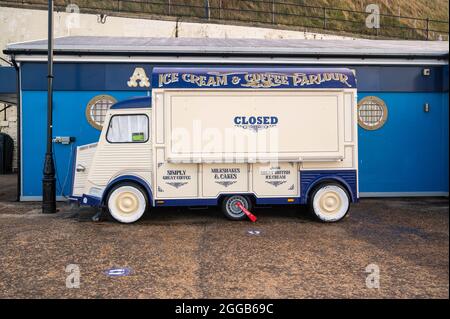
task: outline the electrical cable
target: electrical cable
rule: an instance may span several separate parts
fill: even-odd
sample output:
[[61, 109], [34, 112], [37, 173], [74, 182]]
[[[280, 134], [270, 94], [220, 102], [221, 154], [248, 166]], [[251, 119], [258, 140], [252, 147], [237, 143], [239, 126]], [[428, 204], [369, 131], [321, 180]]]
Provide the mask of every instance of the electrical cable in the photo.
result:
[[59, 187], [60, 194], [66, 199], [68, 199], [68, 196], [64, 194], [64, 190], [71, 170], [72, 158], [74, 148], [74, 144], [72, 143], [70, 151], [69, 160], [68, 165], [67, 172], [62, 185], [59, 176], [57, 168], [56, 150], [54, 150], [53, 154], [53, 158], [55, 165], [55, 176], [57, 183]]
[[67, 170], [67, 171], [62, 187], [62, 194], [67, 200], [68, 196], [65, 196], [63, 193], [66, 186], [66, 184], [68, 180], [69, 175], [71, 171], [71, 166], [73, 165], [72, 161], [73, 159], [74, 143], [72, 143], [70, 152], [68, 165]]
[[55, 173], [55, 178], [57, 183], [56, 188], [57, 194], [58, 192], [58, 187], [59, 185], [59, 190], [62, 195], [62, 192], [63, 194], [61, 185], [60, 183], [58, 171], [56, 163], [57, 163], [56, 157], [56, 153], [54, 149], [53, 153], [53, 157]]

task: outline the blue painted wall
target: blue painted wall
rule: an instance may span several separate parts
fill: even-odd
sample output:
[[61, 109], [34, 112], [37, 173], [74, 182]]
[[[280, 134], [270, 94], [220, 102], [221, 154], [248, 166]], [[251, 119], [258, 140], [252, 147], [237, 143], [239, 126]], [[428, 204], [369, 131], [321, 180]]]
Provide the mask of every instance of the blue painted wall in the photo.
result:
[[[359, 92], [358, 96], [359, 100], [368, 95], [374, 95], [384, 100], [388, 108], [388, 119], [384, 126], [377, 130], [369, 131], [359, 127], [359, 166], [360, 192], [448, 192], [448, 102], [448, 93], [407, 93]], [[425, 103], [429, 103], [430, 111], [426, 114], [423, 107]]]
[[0, 66], [0, 94], [14, 94], [16, 91], [16, 71], [14, 67], [8, 67]]
[[[100, 131], [92, 127], [86, 120], [85, 109], [88, 103], [94, 96], [106, 93], [98, 91], [81, 91], [77, 92], [57, 91], [54, 95], [54, 120], [53, 136], [76, 136], [76, 142], [71, 145], [54, 144], [54, 151], [56, 162], [56, 168], [58, 176], [57, 187], [57, 194], [61, 195], [62, 188], [64, 188], [64, 195], [69, 195], [72, 179], [70, 156], [72, 147], [98, 141]], [[23, 196], [40, 196], [42, 189], [42, 175], [46, 132], [45, 128], [47, 92], [37, 91], [24, 91], [22, 95], [22, 147], [23, 187], [22, 192]], [[145, 91], [136, 92], [116, 91], [106, 92], [118, 100], [121, 100], [140, 95], [147, 95]]]
[[[344, 65], [335, 67], [353, 68], [356, 72], [359, 91], [384, 92], [441, 92], [448, 88], [448, 67], [436, 66], [377, 66]], [[126, 84], [136, 66], [144, 69], [148, 77], [151, 78], [152, 70], [155, 65], [146, 63], [141, 64], [135, 63], [56, 63], [54, 70], [54, 90], [59, 91], [106, 91], [131, 90]], [[22, 73], [22, 90], [47, 91], [47, 67], [45, 63], [23, 63], [21, 67]], [[157, 67], [205, 67], [208, 65], [188, 64], [182, 65], [178, 64], [162, 64]], [[209, 67], [255, 67], [255, 65], [233, 65], [224, 63], [220, 65], [209, 65]], [[299, 66], [281, 65], [263, 65], [268, 68], [276, 68], [301, 67]], [[429, 76], [422, 76], [422, 70], [426, 67], [431, 71]], [[138, 86], [132, 91], [147, 90], [147, 88]], [[314, 68], [322, 68], [325, 66], [314, 66]]]
[[[449, 159], [448, 150], [449, 137], [448, 120], [448, 67], [431, 67], [431, 77], [423, 77], [421, 72], [424, 67], [371, 67], [356, 67], [358, 79], [358, 99], [371, 95], [378, 96], [386, 102], [389, 112], [387, 123], [379, 130], [369, 132], [359, 127], [359, 186], [361, 192], [449, 192], [448, 174]], [[75, 146], [97, 141], [100, 133], [87, 122], [85, 115], [85, 109], [90, 99], [98, 94], [109, 94], [119, 100], [148, 94], [148, 88], [128, 88], [126, 82], [136, 66], [146, 67], [147, 76], [151, 76], [151, 65], [128, 64], [84, 64], [66, 63], [55, 65], [54, 122], [54, 136], [76, 136]], [[23, 196], [41, 196], [43, 160], [45, 149], [46, 95], [46, 66], [42, 63], [23, 63], [22, 68], [22, 136]], [[55, 153], [58, 177], [58, 195], [64, 185], [64, 194], [68, 195], [72, 181], [70, 155], [72, 146], [55, 144]], [[426, 103], [430, 103], [430, 113], [425, 113], [422, 107]]]

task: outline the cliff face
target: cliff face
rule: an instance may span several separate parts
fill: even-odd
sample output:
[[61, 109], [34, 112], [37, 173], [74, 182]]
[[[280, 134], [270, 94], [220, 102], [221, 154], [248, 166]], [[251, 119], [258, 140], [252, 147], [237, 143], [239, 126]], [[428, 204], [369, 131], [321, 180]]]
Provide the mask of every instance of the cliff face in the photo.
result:
[[[184, 21], [201, 22], [208, 19], [215, 23], [236, 24], [250, 26], [266, 26], [284, 29], [290, 29], [370, 37], [425, 40], [424, 39], [448, 39], [448, 16], [449, 0], [294, 0], [141, 0], [77, 0], [76, 3], [81, 13], [104, 13], [110, 16], [115, 15], [134, 18], [172, 20], [178, 18]], [[365, 22], [368, 14], [366, 12], [367, 6], [377, 4], [381, 14], [380, 29], [368, 29]], [[46, 9], [47, 0], [20, 1], [6, 0], [0, 0], [0, 6], [8, 6]], [[67, 11], [69, 2], [64, 0], [55, 0], [56, 10]]]

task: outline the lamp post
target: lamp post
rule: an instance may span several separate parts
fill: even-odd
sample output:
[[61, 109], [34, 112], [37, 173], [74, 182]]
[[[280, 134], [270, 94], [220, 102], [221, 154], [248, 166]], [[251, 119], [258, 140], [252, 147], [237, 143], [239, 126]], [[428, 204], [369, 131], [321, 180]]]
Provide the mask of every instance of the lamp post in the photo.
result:
[[44, 214], [56, 213], [56, 195], [55, 172], [53, 157], [52, 136], [52, 125], [53, 121], [52, 117], [53, 107], [53, 0], [49, 0], [48, 3], [48, 79], [47, 115], [47, 125], [46, 148], [45, 159], [43, 171], [43, 188], [42, 211]]

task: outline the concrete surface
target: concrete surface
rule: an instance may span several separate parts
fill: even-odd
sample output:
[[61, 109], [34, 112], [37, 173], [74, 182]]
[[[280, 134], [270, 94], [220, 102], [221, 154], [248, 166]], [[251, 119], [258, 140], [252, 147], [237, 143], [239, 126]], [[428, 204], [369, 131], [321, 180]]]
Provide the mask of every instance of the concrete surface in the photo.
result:
[[15, 174], [2, 174], [4, 175], [0, 175], [0, 202], [13, 202], [17, 200], [17, 192], [16, 188], [17, 182], [17, 175]]
[[[218, 209], [197, 210], [162, 208], [153, 211], [140, 222], [130, 225], [123, 225], [108, 221], [92, 222], [93, 209], [72, 207], [63, 203], [59, 204], [60, 212], [54, 215], [40, 214], [40, 203], [28, 203], [0, 202], [0, 298], [36, 297], [67, 298], [126, 298], [326, 298], [449, 298], [449, 212], [447, 199], [418, 198], [413, 199], [364, 199], [352, 208], [351, 215], [342, 222], [334, 224], [323, 224], [312, 220], [304, 209], [279, 207], [253, 210], [259, 219], [254, 225], [248, 221], [232, 222], [225, 219]], [[380, 289], [366, 288], [366, 266], [376, 263], [380, 272]], [[67, 264], [78, 264], [81, 276], [79, 288], [66, 288]], [[104, 272], [113, 267], [129, 267], [132, 274], [122, 277], [108, 277]], [[0, 175], [0, 187], [4, 188], [6, 184]], [[255, 230], [260, 231], [259, 236], [247, 233]]]

